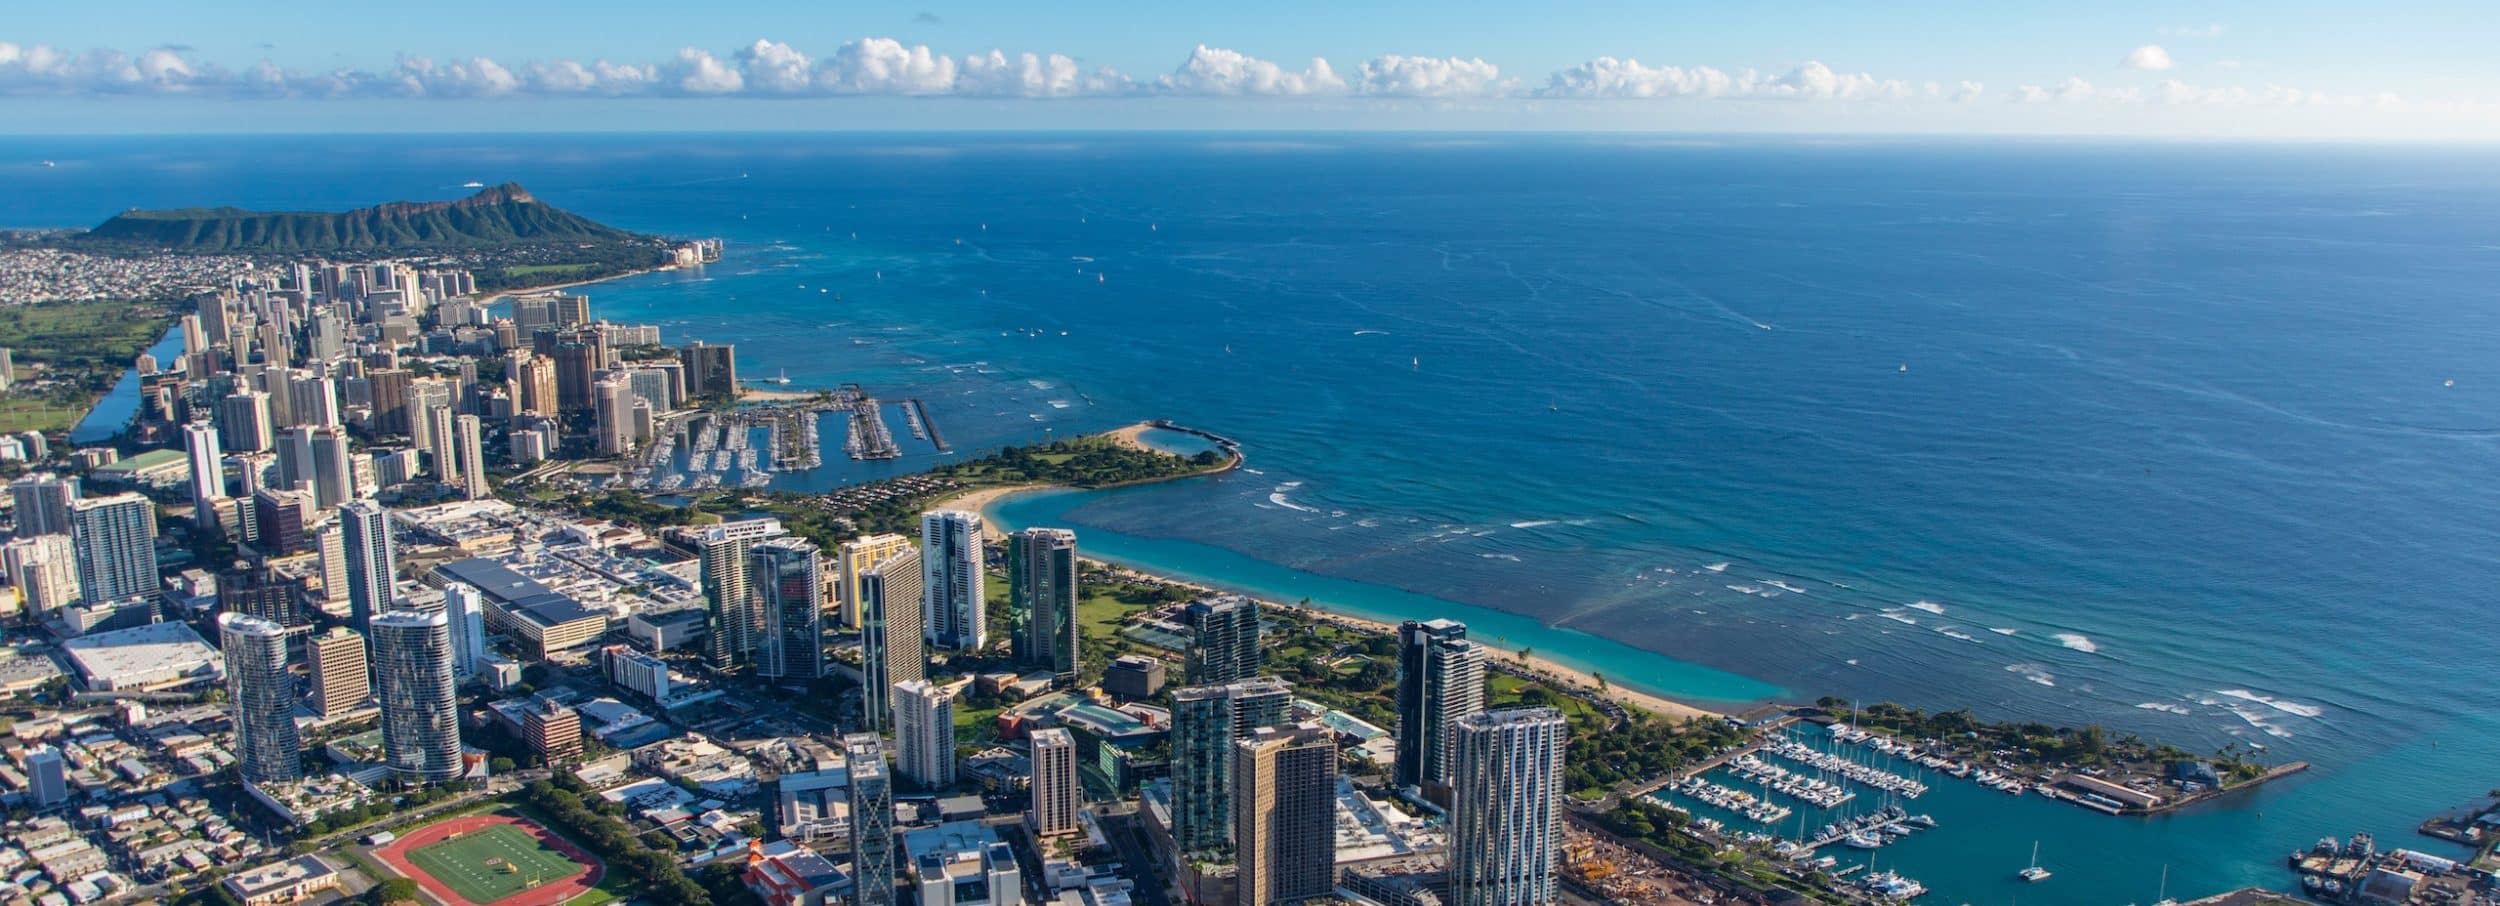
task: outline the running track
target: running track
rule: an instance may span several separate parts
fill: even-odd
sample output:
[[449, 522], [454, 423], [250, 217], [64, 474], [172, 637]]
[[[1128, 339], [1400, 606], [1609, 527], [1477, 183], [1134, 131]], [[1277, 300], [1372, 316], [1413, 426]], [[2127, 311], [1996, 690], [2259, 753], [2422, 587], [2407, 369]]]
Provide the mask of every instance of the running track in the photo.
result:
[[559, 881], [548, 882], [494, 901], [490, 906], [557, 906], [592, 890], [603, 877], [604, 864], [573, 843], [557, 835], [536, 822], [504, 815], [482, 815], [448, 819], [416, 829], [374, 851], [373, 855], [397, 873], [417, 881], [426, 892], [442, 904], [482, 906], [455, 893], [449, 886], [416, 866], [408, 858], [408, 853], [444, 841], [454, 835], [503, 824], [516, 826], [586, 869]]

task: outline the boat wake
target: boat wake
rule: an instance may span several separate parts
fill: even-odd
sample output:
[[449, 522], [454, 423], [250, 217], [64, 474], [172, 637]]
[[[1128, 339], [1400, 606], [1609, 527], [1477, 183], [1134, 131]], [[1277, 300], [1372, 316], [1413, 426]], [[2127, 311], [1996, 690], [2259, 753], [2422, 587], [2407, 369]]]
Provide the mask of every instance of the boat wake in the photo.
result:
[[1267, 500], [1276, 506], [1307, 513], [1319, 513], [1318, 509], [1293, 502], [1287, 497], [1287, 493], [1302, 486], [1301, 481], [1289, 481], [1277, 485], [1268, 496]]

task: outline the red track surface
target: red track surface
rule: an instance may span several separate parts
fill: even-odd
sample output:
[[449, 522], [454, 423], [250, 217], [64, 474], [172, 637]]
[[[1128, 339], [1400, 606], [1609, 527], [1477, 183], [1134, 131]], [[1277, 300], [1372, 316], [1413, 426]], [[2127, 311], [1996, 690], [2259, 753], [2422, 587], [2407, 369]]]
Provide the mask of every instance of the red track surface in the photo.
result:
[[[556, 906], [592, 890], [603, 877], [604, 864], [577, 845], [530, 820], [501, 815], [484, 815], [449, 819], [416, 829], [374, 851], [373, 855], [400, 874], [416, 880], [424, 890], [442, 903], [481, 906]], [[456, 835], [501, 824], [514, 825], [531, 834], [545, 845], [587, 868], [582, 872], [501, 898], [490, 904], [474, 903], [414, 864], [408, 859], [408, 854]]]

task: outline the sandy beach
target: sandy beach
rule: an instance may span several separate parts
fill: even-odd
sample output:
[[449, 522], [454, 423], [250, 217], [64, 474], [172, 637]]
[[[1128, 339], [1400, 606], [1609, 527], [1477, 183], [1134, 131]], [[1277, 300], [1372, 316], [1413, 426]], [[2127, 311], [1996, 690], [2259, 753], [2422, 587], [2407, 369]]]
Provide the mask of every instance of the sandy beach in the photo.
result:
[[951, 494], [929, 505], [928, 510], [965, 510], [984, 514], [984, 535], [991, 540], [1004, 538], [1004, 533], [986, 517], [988, 508], [1007, 497], [1020, 493], [1057, 487], [1049, 484], [1028, 483], [1022, 484], [993, 486], [970, 489]]
[[[1596, 676], [1537, 655], [1522, 660], [1515, 650], [1500, 649], [1500, 657], [1554, 684], [1595, 690], [1627, 708], [1679, 720], [1724, 715], [1695, 706], [1611, 684], [1601, 684]], [[1057, 487], [1045, 484], [1024, 484], [971, 489], [941, 499], [929, 508], [970, 510], [984, 514], [985, 534], [995, 540], [1004, 534], [995, 519], [988, 518], [990, 508], [1016, 494]], [[1307, 610], [1317, 618], [1341, 625], [1394, 636], [1395, 625], [1329, 610], [1324, 601], [1314, 600]], [[1146, 581], [1174, 585], [1217, 594], [1219, 589], [1106, 561], [1080, 557], [1084, 562]], [[1291, 611], [1306, 611], [1300, 605], [1260, 598], [1263, 607]], [[1143, 431], [1143, 424], [1131, 427]]]
[[770, 402], [803, 401], [813, 399], [827, 391], [809, 390], [772, 390], [753, 387], [740, 388], [739, 401]]
[[1153, 424], [1146, 422], [1138, 422], [1103, 434], [1120, 446], [1143, 451], [1155, 452], [1142, 439], [1142, 435], [1153, 428]]

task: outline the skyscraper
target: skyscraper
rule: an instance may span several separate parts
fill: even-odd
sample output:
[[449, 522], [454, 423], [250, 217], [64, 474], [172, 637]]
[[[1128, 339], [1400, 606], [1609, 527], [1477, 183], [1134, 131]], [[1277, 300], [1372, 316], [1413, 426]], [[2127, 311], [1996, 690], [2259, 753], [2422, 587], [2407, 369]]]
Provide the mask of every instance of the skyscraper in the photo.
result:
[[135, 492], [104, 497], [80, 499], [70, 502], [70, 529], [77, 556], [80, 590], [85, 601], [98, 602], [155, 594], [159, 585], [155, 546], [157, 526], [152, 502]]
[[1291, 688], [1279, 678], [1261, 677], [1229, 684], [1188, 687], [1174, 691], [1173, 728], [1170, 737], [1170, 768], [1173, 782], [1172, 815], [1174, 843], [1181, 851], [1193, 853], [1221, 852], [1230, 845], [1232, 829], [1231, 813], [1233, 744], [1260, 728], [1281, 725], [1290, 714]]
[[271, 450], [276, 427], [269, 393], [248, 390], [237, 392], [219, 401], [218, 410], [219, 429], [224, 446], [231, 451], [255, 452]]
[[440, 612], [390, 611], [371, 617], [370, 630], [386, 763], [394, 775], [413, 782], [438, 782], [456, 779], [462, 771], [455, 680], [452, 672], [449, 625], [446, 615]]
[[216, 429], [206, 422], [192, 422], [183, 426], [189, 475], [192, 491], [191, 498], [194, 509], [193, 522], [205, 530], [216, 533], [221, 523], [218, 514], [218, 502], [226, 497], [224, 477], [223, 457]]
[[372, 409], [371, 429], [374, 433], [384, 435], [409, 435], [412, 431], [412, 414], [408, 407], [408, 390], [415, 377], [410, 371], [396, 369], [378, 369], [366, 373], [365, 378], [369, 391]]
[[457, 470], [455, 481], [469, 500], [491, 496], [492, 490], [487, 481], [483, 451], [483, 421], [476, 415], [463, 414], [455, 417], [454, 421], [452, 450]]
[[395, 543], [391, 536], [388, 513], [382, 506], [370, 500], [353, 500], [341, 508], [339, 516], [346, 551], [351, 627], [366, 631], [370, 620], [379, 614], [392, 609], [396, 574]]
[[892, 790], [880, 737], [874, 733], [858, 733], [844, 737], [848, 778], [848, 802], [852, 825], [853, 876], [857, 885], [853, 906], [896, 906], [896, 868]]
[[69, 515], [71, 502], [80, 496], [80, 481], [77, 477], [46, 473], [30, 473], [11, 481], [9, 486], [15, 517], [15, 536], [22, 538], [50, 534], [69, 534], [71, 530]]
[[324, 717], [334, 717], [362, 706], [372, 693], [366, 645], [363, 637], [350, 629], [335, 626], [326, 632], [311, 639], [308, 644], [308, 669], [312, 684], [311, 703], [315, 711]]
[[757, 667], [759, 676], [789, 679], [812, 679], [823, 674], [823, 573], [818, 545], [801, 538], [783, 537], [757, 542], [749, 552], [750, 575], [764, 624]]
[[753, 519], [717, 524], [703, 528], [695, 534], [701, 550], [700, 578], [710, 615], [707, 660], [713, 669], [727, 671], [747, 663], [755, 650], [762, 623], [756, 609], [748, 560], [754, 543], [783, 534], [783, 527], [776, 519]]
[[1193, 641], [1187, 653], [1187, 675], [1191, 683], [1200, 685], [1228, 683], [1258, 675], [1262, 666], [1262, 631], [1260, 609], [1256, 600], [1238, 595], [1223, 595], [1193, 601], [1182, 613], [1183, 620], [1193, 633]]
[[1451, 906], [1538, 906], [1557, 902], [1556, 869], [1563, 840], [1561, 804], [1565, 789], [1565, 756], [1568, 745], [1568, 726], [1561, 712], [1552, 708], [1521, 708], [1478, 713], [1458, 719], [1453, 728], [1452, 801], [1448, 866]]
[[940, 648], [974, 650], [987, 646], [987, 638], [982, 518], [976, 513], [957, 510], [926, 512], [922, 518], [923, 605], [929, 640]]
[[739, 393], [733, 345], [706, 345], [700, 340], [679, 349], [688, 398], [735, 398]]
[[1328, 896], [1335, 886], [1335, 832], [1336, 752], [1333, 734], [1314, 723], [1282, 728], [1261, 728], [1233, 744], [1232, 783], [1236, 873], [1235, 900], [1236, 906], [1266, 906]]
[[1078, 777], [1075, 740], [1067, 729], [1054, 727], [1034, 731], [1031, 735], [1031, 799], [1028, 820], [1035, 834], [1044, 837], [1075, 833], [1078, 829], [1078, 816], [1083, 799]]
[[414, 412], [413, 422], [419, 429], [414, 445], [425, 457], [425, 467], [442, 484], [457, 485], [460, 475], [460, 468], [454, 447], [454, 421], [457, 413], [448, 402], [430, 403]]
[[880, 561], [867, 565], [857, 576], [862, 634], [863, 728], [873, 731], [885, 728], [891, 712], [891, 690], [896, 683], [925, 679], [927, 664], [920, 612], [923, 576], [919, 552], [907, 544]]
[[281, 489], [314, 491], [317, 487], [317, 472], [313, 450], [313, 428], [309, 426], [290, 426], [279, 431], [275, 440], [276, 464], [276, 486]]
[[277, 622], [237, 613], [222, 613], [217, 620], [225, 665], [231, 717], [236, 738], [235, 756], [243, 779], [255, 782], [291, 781], [300, 778], [300, 741], [293, 718], [294, 682], [288, 670], [286, 628]]
[[80, 568], [75, 545], [68, 534], [47, 534], [13, 539], [0, 547], [0, 572], [17, 592], [21, 606], [37, 618], [47, 618], [61, 608], [78, 602], [81, 598]]
[[318, 505], [325, 509], [334, 508], [359, 497], [361, 484], [358, 478], [347, 432], [342, 426], [328, 425], [313, 428], [309, 435], [313, 482]]
[[1009, 602], [1019, 621], [1013, 642], [1017, 663], [1050, 669], [1056, 686], [1073, 688], [1079, 677], [1079, 635], [1075, 609], [1080, 597], [1075, 533], [1066, 529], [1032, 528], [1010, 533], [1008, 554]]
[[545, 353], [552, 362], [556, 375], [559, 409], [565, 412], [591, 411], [596, 404], [593, 395], [593, 386], [603, 357], [597, 343], [596, 331], [592, 331], [588, 337], [577, 333], [549, 335], [554, 338]]
[[444, 586], [444, 610], [449, 624], [455, 677], [465, 678], [476, 675], [479, 659], [488, 654], [484, 625], [484, 597], [476, 587], [465, 583], [451, 582]]
[[297, 593], [297, 583], [267, 566], [255, 567], [244, 561], [238, 561], [235, 568], [217, 573], [216, 598], [220, 612], [245, 615], [273, 622], [289, 629], [309, 627], [313, 621], [311, 614], [302, 604]]
[[1399, 666], [1397, 693], [1397, 750], [1392, 779], [1397, 786], [1422, 788], [1436, 801], [1445, 801], [1450, 764], [1450, 727], [1459, 719], [1484, 709], [1485, 681], [1483, 649], [1466, 639], [1465, 624], [1438, 618], [1431, 621], [1406, 621], [1398, 628]]
[[597, 381], [590, 390], [596, 419], [595, 429], [596, 451], [600, 456], [621, 456], [631, 451], [635, 434], [632, 405], [636, 401], [630, 382], [620, 377], [611, 376]]
[[895, 684], [892, 691], [898, 767], [901, 774], [926, 790], [941, 790], [954, 785], [956, 775], [953, 715], [954, 693], [951, 688], [938, 686], [926, 680], [912, 680]]
[[837, 549], [835, 594], [838, 618], [843, 626], [853, 628], [861, 627], [860, 600], [860, 576], [871, 567], [902, 551], [913, 549], [909, 539], [899, 534], [863, 535], [852, 541], [842, 542]]
[[287, 383], [289, 425], [310, 427], [335, 426], [341, 424], [340, 409], [335, 382], [327, 375], [310, 372], [297, 372]]

